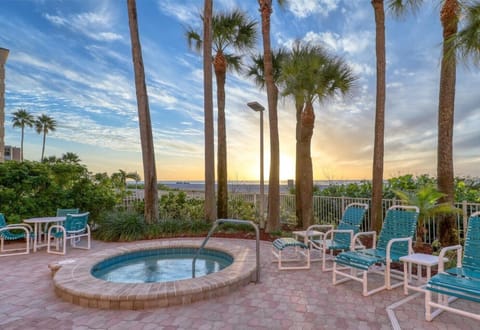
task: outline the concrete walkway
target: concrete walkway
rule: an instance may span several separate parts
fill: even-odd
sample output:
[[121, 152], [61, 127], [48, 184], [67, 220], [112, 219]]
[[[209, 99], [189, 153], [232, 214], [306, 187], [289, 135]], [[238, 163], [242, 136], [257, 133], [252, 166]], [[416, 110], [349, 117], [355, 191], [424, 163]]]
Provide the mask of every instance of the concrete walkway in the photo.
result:
[[[55, 296], [48, 264], [65, 259], [87, 257], [91, 251], [68, 249], [66, 256], [50, 255], [43, 249], [33, 254], [0, 258], [0, 329], [129, 329], [301, 329], [392, 329], [385, 307], [405, 297], [402, 288], [382, 292], [369, 297], [362, 297], [360, 284], [352, 281], [335, 287], [331, 285], [331, 273], [321, 273], [319, 263], [313, 263], [311, 270], [279, 271], [271, 259], [271, 243], [261, 242], [261, 283], [248, 285], [228, 295], [187, 305], [136, 311], [108, 310], [85, 308], [65, 302]], [[449, 313], [444, 313], [430, 323], [424, 320], [424, 301], [423, 296], [395, 309], [396, 316], [402, 329], [480, 329], [480, 322]], [[114, 247], [129, 243], [106, 243], [94, 241], [92, 251]], [[463, 305], [468, 310], [480, 313], [480, 304], [457, 301], [455, 306]], [[254, 240], [234, 240], [254, 247]]]

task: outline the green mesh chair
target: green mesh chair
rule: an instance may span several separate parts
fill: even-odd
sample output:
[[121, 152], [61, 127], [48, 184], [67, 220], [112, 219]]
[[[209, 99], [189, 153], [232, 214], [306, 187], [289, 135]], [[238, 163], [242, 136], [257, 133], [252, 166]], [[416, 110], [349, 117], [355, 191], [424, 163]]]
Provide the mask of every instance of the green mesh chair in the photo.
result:
[[78, 214], [79, 212], [79, 208], [68, 208], [62, 209], [63, 208], [58, 208], [56, 212], [56, 216], [59, 217], [63, 216], [67, 216], [67, 214]]
[[[7, 225], [4, 215], [0, 212], [0, 256], [8, 256], [15, 255], [28, 254], [30, 250], [30, 243], [32, 236], [32, 228], [27, 224], [15, 224]], [[16, 248], [12, 249], [6, 249], [4, 241], [6, 240], [8, 241], [19, 240], [20, 239], [25, 239], [26, 243], [25, 249], [20, 249]]]
[[[449, 303], [459, 298], [475, 302], [480, 303], [480, 212], [476, 212], [469, 217], [468, 226], [465, 240], [464, 253], [462, 262], [462, 246], [459, 245], [443, 248], [439, 256], [438, 274], [432, 277], [429, 281], [426, 288], [425, 303], [426, 309], [425, 316], [427, 321], [431, 321], [443, 311], [447, 311], [478, 320], [480, 320], [480, 314], [475, 313], [450, 306]], [[444, 270], [444, 265], [443, 258], [446, 252], [457, 250], [457, 267]], [[435, 303], [432, 299], [432, 292], [438, 293], [438, 301]], [[433, 306], [436, 310], [432, 311]]]
[[[369, 249], [343, 252], [336, 256], [334, 261], [333, 276], [333, 284], [335, 285], [350, 280], [355, 280], [362, 283], [363, 287], [362, 293], [365, 297], [385, 289], [391, 289], [403, 285], [403, 277], [398, 278], [402, 280], [394, 284], [390, 283], [392, 274], [391, 267], [391, 262], [400, 262], [399, 258], [406, 255], [413, 253], [412, 240], [416, 231], [419, 209], [414, 206], [392, 206], [387, 212], [379, 237], [378, 244], [376, 244], [376, 232], [364, 232], [360, 235], [373, 235], [373, 247]], [[384, 282], [382, 286], [368, 291], [368, 272], [379, 273], [384, 276]], [[350, 269], [350, 273], [343, 272], [337, 265], [345, 266], [348, 269]], [[343, 276], [340, 280], [337, 280], [337, 275]], [[357, 277], [360, 270], [361, 277]]]
[[[336, 251], [344, 251], [360, 249], [364, 248], [363, 244], [358, 240], [356, 235], [360, 231], [360, 227], [363, 221], [364, 216], [368, 208], [368, 204], [358, 203], [351, 203], [346, 207], [338, 226], [335, 230], [332, 228], [319, 236], [318, 238], [312, 236], [308, 239], [308, 243], [311, 249], [317, 250], [321, 253], [322, 267], [322, 271], [330, 271], [334, 269], [332, 267], [328, 268], [326, 266], [326, 260], [328, 259], [333, 260], [333, 253]], [[308, 233], [312, 230], [325, 228], [325, 225], [312, 225], [307, 230]], [[329, 256], [326, 251], [331, 251]]]
[[[91, 232], [88, 224], [89, 212], [78, 214], [67, 214], [65, 220], [62, 225], [54, 225], [49, 228], [48, 235], [48, 243], [47, 252], [57, 254], [66, 254], [66, 245], [68, 240], [70, 240], [70, 244], [73, 248], [90, 249], [91, 245]], [[87, 247], [77, 245], [83, 236], [87, 238]], [[55, 239], [56, 250], [52, 250], [51, 246], [52, 244], [52, 239]], [[62, 243], [62, 251], [59, 251], [59, 244]]]

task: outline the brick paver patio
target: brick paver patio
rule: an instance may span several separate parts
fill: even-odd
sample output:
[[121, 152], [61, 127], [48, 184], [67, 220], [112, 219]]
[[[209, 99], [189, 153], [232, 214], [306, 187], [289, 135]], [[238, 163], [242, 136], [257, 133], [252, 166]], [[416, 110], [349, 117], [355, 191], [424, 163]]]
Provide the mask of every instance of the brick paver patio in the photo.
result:
[[[233, 293], [209, 300], [197, 302], [189, 305], [131, 311], [127, 310], [105, 310], [82, 307], [65, 302], [55, 295], [48, 264], [65, 259], [86, 258], [91, 252], [130, 243], [106, 243], [94, 241], [91, 251], [68, 249], [66, 256], [50, 255], [43, 248], [39, 252], [21, 256], [4, 257], [0, 258], [0, 329], [129, 329], [325, 329], [392, 329], [385, 307], [405, 297], [402, 288], [386, 291], [367, 297], [361, 296], [361, 284], [352, 281], [338, 286], [331, 285], [331, 273], [321, 273], [319, 263], [313, 263], [311, 270], [279, 271], [276, 264], [271, 262], [271, 242], [261, 242], [261, 283], [250, 284]], [[396, 316], [402, 329], [480, 329], [480, 322], [445, 312], [432, 322], [424, 321], [424, 296], [415, 299], [395, 310]], [[480, 314], [480, 305], [459, 301], [455, 305], [462, 305], [469, 310]], [[254, 240], [234, 240], [242, 244], [255, 245]]]

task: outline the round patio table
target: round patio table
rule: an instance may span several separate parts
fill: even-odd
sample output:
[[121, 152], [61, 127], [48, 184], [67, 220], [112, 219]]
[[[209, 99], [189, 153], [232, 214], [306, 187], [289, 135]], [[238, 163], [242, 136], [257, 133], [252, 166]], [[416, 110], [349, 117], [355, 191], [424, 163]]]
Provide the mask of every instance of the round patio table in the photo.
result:
[[[23, 220], [24, 223], [30, 224], [34, 224], [34, 237], [33, 252], [36, 252], [38, 248], [47, 246], [47, 235], [43, 229], [42, 231], [42, 226], [45, 230], [47, 228], [49, 223], [56, 223], [57, 225], [66, 220], [65, 215], [60, 217], [43, 217], [31, 218]], [[41, 237], [44, 236], [44, 239]]]

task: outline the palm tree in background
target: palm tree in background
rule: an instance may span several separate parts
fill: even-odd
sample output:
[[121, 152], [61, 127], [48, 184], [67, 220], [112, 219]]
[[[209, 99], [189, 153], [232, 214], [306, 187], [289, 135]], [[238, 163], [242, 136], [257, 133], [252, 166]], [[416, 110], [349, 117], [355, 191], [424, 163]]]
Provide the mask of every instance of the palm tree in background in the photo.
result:
[[205, 166], [205, 201], [204, 214], [206, 222], [212, 222], [216, 220], [215, 180], [215, 164], [214, 141], [214, 126], [213, 103], [212, 63], [212, 28], [213, 6], [212, 0], [205, 0], [204, 7], [203, 30], [203, 52], [204, 92], [204, 134]]
[[26, 110], [24, 109], [19, 109], [13, 113], [12, 123], [14, 128], [21, 128], [21, 153], [20, 155], [22, 163], [24, 159], [24, 130], [26, 126], [32, 128], [35, 123], [35, 119], [33, 115]]
[[136, 2], [135, 0], [127, 0], [129, 24], [132, 52], [132, 56], [134, 72], [138, 114], [142, 153], [144, 174], [144, 215], [146, 223], [151, 224], [157, 222], [159, 217], [158, 206], [158, 197], [157, 180], [155, 162], [155, 157], [152, 128], [149, 108], [148, 97], [145, 80], [145, 75], [139, 34], [138, 29]]
[[[438, 190], [445, 195], [439, 201], [453, 205], [454, 201], [454, 181], [453, 148], [454, 108], [455, 96], [457, 53], [465, 60], [472, 57], [475, 64], [479, 64], [480, 50], [480, 40], [478, 36], [480, 32], [480, 4], [476, 1], [445, 0], [441, 2], [440, 18], [443, 36], [439, 94], [438, 117], [437, 167]], [[442, 245], [454, 245], [458, 238], [454, 231], [455, 225], [455, 217], [450, 215], [443, 217], [439, 224], [439, 238]], [[389, 7], [394, 13], [403, 14], [410, 9], [416, 9], [422, 4], [424, 0], [392, 0]]]
[[300, 180], [296, 186], [296, 194], [300, 194], [301, 225], [305, 228], [313, 224], [313, 169], [311, 155], [311, 142], [314, 129], [315, 117], [313, 104], [317, 101], [321, 103], [338, 94], [345, 95], [350, 91], [356, 79], [346, 62], [329, 54], [320, 46], [313, 46], [308, 43], [296, 42], [290, 55], [282, 64], [280, 81], [283, 88], [282, 95], [294, 97], [297, 116], [300, 120], [300, 125], [297, 125], [297, 148], [296, 152], [300, 154], [297, 159], [300, 163]]
[[[258, 0], [260, 15], [261, 15], [262, 33], [263, 48], [264, 70], [265, 82], [267, 94], [269, 119], [270, 139], [270, 165], [268, 193], [268, 211], [266, 233], [280, 230], [280, 184], [279, 180], [280, 174], [280, 157], [277, 107], [278, 99], [278, 89], [275, 83], [270, 35], [270, 19], [273, 11], [272, 0]], [[280, 6], [286, 2], [286, 0], [277, 0]]]
[[82, 161], [81, 160], [77, 154], [72, 152], [68, 152], [64, 154], [63, 154], [61, 158], [62, 161], [66, 163], [74, 164], [78, 164]]
[[[244, 12], [236, 10], [230, 13], [222, 13], [213, 15], [212, 22], [212, 47], [215, 54], [213, 62], [217, 85], [217, 100], [218, 112], [217, 127], [218, 131], [217, 146], [217, 164], [218, 186], [217, 214], [219, 218], [228, 218], [228, 187], [226, 135], [225, 104], [225, 88], [226, 74], [227, 70], [240, 71], [241, 61], [241, 54], [254, 47], [256, 39], [256, 21], [250, 20]], [[186, 33], [189, 47], [199, 51], [202, 49], [202, 39], [200, 33], [191, 28]]]
[[42, 150], [41, 155], [41, 161], [43, 161], [45, 148], [46, 138], [47, 134], [56, 130], [57, 124], [56, 120], [49, 116], [44, 114], [42, 114], [36, 119], [35, 124], [35, 128], [37, 133], [39, 134], [43, 134]]

